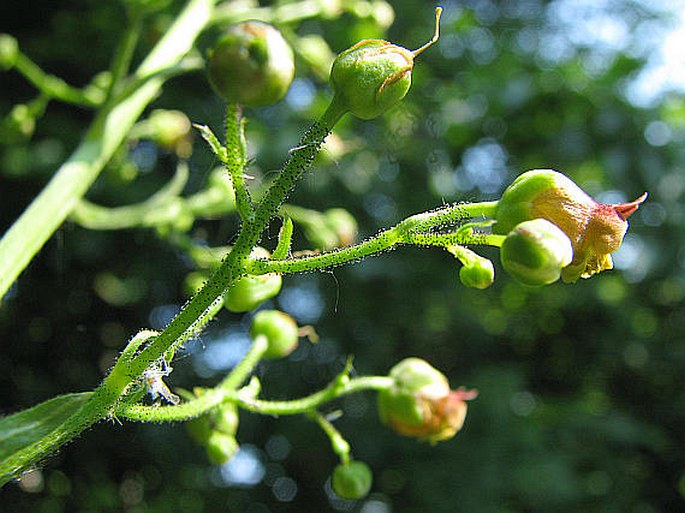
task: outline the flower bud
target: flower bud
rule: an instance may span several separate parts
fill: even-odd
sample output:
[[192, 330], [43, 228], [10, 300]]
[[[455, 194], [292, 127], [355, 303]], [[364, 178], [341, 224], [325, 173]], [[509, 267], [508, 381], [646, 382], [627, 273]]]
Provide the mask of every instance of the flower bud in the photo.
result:
[[573, 256], [573, 250], [570, 239], [555, 225], [544, 219], [535, 219], [520, 223], [507, 235], [501, 247], [500, 255], [502, 264], [505, 270], [520, 282], [532, 286], [540, 286], [550, 284], [560, 279], [562, 269], [571, 263]]
[[[238, 280], [228, 289], [224, 293], [224, 306], [230, 311], [237, 313], [247, 312], [253, 310], [266, 301], [277, 295], [280, 291], [282, 283], [281, 275], [272, 273], [261, 275], [250, 275], [244, 276]], [[251, 254], [252, 258], [269, 257], [269, 252], [262, 248], [255, 248]]]
[[210, 435], [205, 446], [207, 456], [211, 463], [218, 465], [226, 464], [235, 454], [238, 451], [239, 447], [238, 443], [234, 436], [229, 435], [219, 431], [213, 431]]
[[360, 499], [366, 497], [370, 491], [373, 479], [372, 473], [368, 465], [360, 461], [351, 461], [346, 464], [340, 463], [334, 470], [332, 477], [332, 487], [335, 493], [342, 498], [351, 500]]
[[259, 107], [272, 104], [283, 98], [289, 88], [294, 76], [294, 57], [292, 49], [277, 29], [264, 22], [252, 20], [232, 26], [209, 53], [208, 69], [210, 82], [216, 93], [228, 102], [237, 102], [249, 107]]
[[480, 258], [468, 263], [467, 265], [462, 266], [459, 272], [460, 281], [464, 285], [471, 288], [482, 289], [488, 288], [494, 281], [494, 267], [491, 261], [484, 258]]
[[333, 101], [357, 117], [366, 120], [378, 117], [404, 98], [410, 87], [414, 58], [437, 40], [441, 9], [436, 10], [436, 28], [434, 37], [429, 43], [416, 51], [412, 51], [384, 40], [374, 39], [362, 40], [337, 56], [332, 65], [330, 80], [335, 96]]
[[378, 392], [378, 407], [381, 420], [402, 435], [414, 437], [431, 442], [435, 442], [451, 438], [462, 428], [467, 410], [466, 401], [476, 397], [477, 392], [462, 388], [452, 391], [445, 376], [422, 359], [408, 358], [397, 364], [390, 372], [390, 376], [395, 382], [392, 387]]
[[13, 68], [19, 55], [19, 49], [17, 41], [14, 37], [8, 34], [0, 34], [0, 70], [6, 71]]
[[264, 358], [279, 358], [286, 357], [297, 348], [299, 336], [297, 323], [292, 317], [283, 312], [276, 310], [262, 310], [254, 316], [250, 330], [250, 335], [253, 339], [260, 335], [266, 337], [268, 344], [267, 350], [264, 354]]
[[611, 269], [613, 265], [610, 254], [619, 248], [628, 227], [627, 219], [647, 197], [646, 193], [633, 202], [621, 204], [601, 204], [596, 202], [571, 180], [564, 175], [552, 170], [533, 170], [522, 174], [506, 189], [498, 203], [495, 215], [496, 223], [493, 227], [493, 232], [507, 235], [518, 223], [538, 218], [546, 219], [561, 229], [571, 241], [573, 249], [573, 259], [561, 273], [562, 279], [567, 282], [575, 281], [580, 277], [587, 278], [605, 269]]

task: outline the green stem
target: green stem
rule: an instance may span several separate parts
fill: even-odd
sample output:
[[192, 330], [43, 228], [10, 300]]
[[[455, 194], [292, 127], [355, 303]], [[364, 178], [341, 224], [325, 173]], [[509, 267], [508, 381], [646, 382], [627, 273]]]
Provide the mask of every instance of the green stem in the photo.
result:
[[461, 223], [466, 219], [494, 217], [498, 203], [497, 201], [492, 201], [488, 202], [466, 203], [452, 205], [447, 207], [430, 212], [418, 214], [407, 219], [407, 222], [412, 224], [411, 229], [414, 231], [424, 231], [447, 225]]
[[[163, 83], [161, 76], [146, 81], [135, 91], [117, 104], [100, 111], [79, 146], [70, 157], [56, 172], [48, 184], [0, 240], [0, 297], [4, 296], [11, 285], [35, 255], [63, 222], [86, 192], [119, 146], [144, 109], [158, 94]], [[214, 0], [191, 0], [174, 24], [141, 65], [137, 73], [144, 77], [178, 63], [190, 50], [196, 38], [211, 17]]]
[[332, 448], [335, 454], [339, 457], [342, 464], [348, 464], [350, 460], [350, 445], [344, 438], [341, 433], [337, 430], [329, 420], [316, 411], [312, 411], [309, 415], [321, 428], [328, 437], [331, 443]]
[[212, 389], [207, 391], [200, 397], [191, 401], [186, 402], [176, 406], [148, 406], [137, 404], [132, 404], [122, 403], [116, 406], [113, 416], [124, 419], [141, 422], [171, 422], [186, 421], [199, 416], [213, 409], [224, 402], [229, 401], [235, 394], [235, 392], [230, 393], [220, 390]]
[[217, 388], [208, 390], [196, 399], [177, 406], [167, 406], [161, 407], [137, 405], [131, 405], [120, 402], [113, 414], [118, 418], [123, 418], [134, 421], [153, 422], [164, 422], [183, 421], [204, 414], [224, 402], [233, 402], [242, 408], [259, 414], [270, 415], [297, 415], [311, 411], [324, 404], [342, 396], [369, 390], [384, 390], [393, 386], [394, 380], [386, 376], [366, 376], [352, 379], [345, 383], [334, 381], [325, 389], [311, 395], [298, 399], [286, 401], [273, 401], [243, 398], [240, 391], [221, 389]]
[[142, 14], [139, 12], [128, 12], [129, 18], [127, 27], [116, 50], [111, 68], [111, 82], [108, 92], [107, 99], [111, 100], [114, 96], [124, 78], [128, 73], [131, 63], [142, 29]]
[[87, 107], [96, 107], [102, 104], [105, 98], [101, 92], [88, 89], [81, 89], [71, 86], [56, 76], [47, 74], [37, 65], [21, 52], [18, 52], [15, 68], [21, 74], [32, 84], [44, 94], [50, 97], [64, 102]]
[[263, 335], [258, 335], [253, 341], [249, 351], [236, 367], [229, 373], [227, 377], [222, 380], [216, 388], [227, 391], [234, 390], [241, 385], [254, 369], [261, 359], [268, 348], [268, 339]]
[[[270, 187], [256, 211], [253, 220], [245, 221], [235, 243], [217, 271], [212, 276], [201, 290], [186, 304], [183, 309], [155, 339], [151, 342], [131, 361], [125, 366], [128, 383], [136, 379], [154, 362], [158, 360], [168, 350], [178, 346], [199, 326], [207, 322], [207, 311], [221, 299], [221, 294], [236, 280], [245, 273], [245, 267], [252, 249], [258, 242], [262, 234], [297, 181], [309, 168], [329, 132], [328, 123], [332, 119], [328, 110], [322, 117], [322, 121], [313, 124], [302, 139], [300, 145], [292, 151], [289, 159], [278, 177]], [[110, 374], [98, 389], [110, 389], [110, 394], [117, 392], [122, 393], [126, 387], [122, 385], [119, 361]], [[118, 396], [112, 396], [110, 408], [116, 403]], [[238, 379], [229, 377], [231, 382]]]
[[395, 380], [386, 376], [369, 376], [351, 379], [346, 383], [334, 382], [326, 388], [313, 394], [299, 399], [283, 401], [268, 401], [256, 399], [243, 399], [238, 394], [236, 403], [242, 408], [257, 413], [267, 415], [294, 415], [312, 410], [336, 398], [366, 390], [385, 390], [393, 386]]
[[187, 163], [182, 162], [177, 166], [177, 170], [173, 178], [161, 189], [145, 201], [135, 204], [118, 207], [105, 207], [97, 205], [86, 200], [81, 200], [74, 209], [69, 219], [86, 228], [96, 230], [118, 230], [139, 227], [147, 227], [172, 224], [178, 215], [178, 210], [173, 203], [184, 201], [179, 196], [187, 182], [189, 174]]
[[302, 1], [269, 7], [252, 7], [250, 2], [239, 3], [229, 2], [220, 6], [212, 20], [212, 24], [226, 25], [254, 19], [258, 19], [268, 23], [291, 24], [321, 16], [330, 12], [330, 3], [326, 1], [314, 0], [300, 0]]
[[398, 244], [414, 244], [439, 246], [444, 247], [455, 244], [492, 244], [497, 236], [482, 234], [473, 234], [470, 229], [466, 230], [459, 229], [454, 233], [429, 233], [433, 229], [462, 222], [466, 219], [489, 214], [493, 211], [495, 202], [452, 205], [432, 212], [413, 215], [396, 225], [361, 243], [321, 254], [283, 260], [250, 260], [247, 264], [247, 273], [257, 275], [271, 273], [289, 274], [315, 270], [349, 263], [393, 248]]

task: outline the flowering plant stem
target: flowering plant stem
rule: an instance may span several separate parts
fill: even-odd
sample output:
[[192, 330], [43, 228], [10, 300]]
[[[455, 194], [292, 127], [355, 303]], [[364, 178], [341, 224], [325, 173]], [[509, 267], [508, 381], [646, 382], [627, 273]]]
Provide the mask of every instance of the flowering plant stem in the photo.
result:
[[261, 200], [252, 219], [245, 219], [235, 243], [221, 265], [205, 285], [159, 335], [151, 337], [132, 355], [130, 349], [123, 350], [129, 357], [119, 359], [109, 374], [84, 405], [49, 435], [15, 453], [0, 464], [0, 483], [6, 482], [46, 455], [52, 453], [94, 423], [115, 413], [115, 406], [133, 383], [137, 381], [146, 369], [162, 358], [167, 352], [180, 346], [210, 319], [220, 306], [222, 293], [246, 272], [246, 265], [250, 252], [257, 244], [269, 221], [274, 217], [299, 178], [308, 170], [333, 125], [339, 120], [343, 112], [336, 108], [330, 108], [308, 130], [297, 147], [292, 150], [289, 158], [282, 171]]

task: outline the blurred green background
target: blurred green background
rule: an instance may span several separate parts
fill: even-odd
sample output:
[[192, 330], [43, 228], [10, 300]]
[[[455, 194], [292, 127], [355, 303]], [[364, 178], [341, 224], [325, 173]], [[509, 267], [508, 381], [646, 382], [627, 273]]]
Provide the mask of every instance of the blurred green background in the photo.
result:
[[[326, 438], [310, 420], [242, 415], [238, 438], [244, 449], [227, 467], [212, 467], [181, 425], [99, 424], [47, 462], [33, 482], [7, 485], [0, 493], [2, 511], [68, 512], [219, 512], [359, 511], [364, 513], [457, 512], [597, 512], [644, 513], [685, 511], [685, 270], [683, 194], [685, 187], [685, 39], [680, 1], [574, 0], [539, 1], [447, 0], [441, 41], [417, 60], [412, 88], [404, 103], [370, 123], [347, 118], [336, 132], [337, 149], [330, 149], [298, 189], [292, 203], [316, 209], [344, 207], [357, 216], [364, 237], [407, 216], [449, 202], [494, 199], [518, 173], [537, 167], [564, 171], [601, 202], [620, 202], [650, 191], [650, 199], [632, 218], [627, 240], [615, 257], [616, 270], [574, 284], [531, 289], [518, 285], [500, 271], [493, 287], [479, 292], [460, 285], [456, 260], [442, 251], [406, 248], [329, 272], [286, 277], [284, 290], [270, 305], [290, 312], [302, 324], [314, 324], [322, 339], [316, 347], [305, 343], [287, 360], [259, 365], [265, 398], [292, 398], [323, 388], [352, 354], [358, 374], [384, 374], [404, 356], [421, 356], [445, 373], [453, 384], [480, 390], [456, 439], [433, 446], [398, 436], [378, 422], [373, 394], [350, 397], [330, 407], [345, 411], [336, 424], [351, 443], [354, 456], [370, 465], [376, 478], [369, 498], [353, 503], [333, 497], [328, 480], [336, 461]], [[126, 339], [142, 327], [160, 328], [186, 299], [183, 282], [191, 268], [187, 260], [150, 231], [92, 232], [68, 222], [56, 233], [12, 289], [0, 308], [0, 413], [9, 414], [58, 394], [95, 388]], [[2, 4], [0, 29], [17, 37], [23, 50], [45, 69], [79, 86], [107, 67], [126, 18], [120, 3], [91, 0], [52, 2], [29, 0]], [[92, 116], [87, 110], [52, 102], [30, 138], [4, 139], [0, 148], [0, 231], [5, 231], [79, 141]], [[273, 172], [330, 95], [323, 69], [310, 67], [299, 54], [297, 79], [284, 103], [249, 113], [248, 137], [257, 179]], [[225, 312], [176, 360], [170, 386], [212, 385], [245, 349], [247, 318]], [[144, 200], [172, 176], [176, 157], [147, 143], [130, 147], [140, 171], [133, 181], [112, 165], [89, 193], [89, 199], [111, 206]], [[389, 11], [376, 2], [376, 17], [350, 15], [281, 27], [296, 46], [323, 39], [337, 53], [364, 37], [380, 37]], [[194, 121], [221, 129], [222, 107], [201, 72], [171, 80], [152, 107], [181, 109]], [[412, 49], [431, 37], [434, 4], [419, 0], [396, 0], [387, 39]], [[17, 73], [0, 74], [0, 116], [36, 94]], [[197, 223], [191, 233], [213, 245], [225, 244], [236, 233], [234, 220]], [[216, 163], [196, 136], [188, 191], [199, 189]], [[181, 4], [175, 1], [149, 21], [139, 49], [140, 59]], [[263, 244], [274, 245], [275, 225]], [[198, 42], [201, 49], [210, 44], [210, 33]]]

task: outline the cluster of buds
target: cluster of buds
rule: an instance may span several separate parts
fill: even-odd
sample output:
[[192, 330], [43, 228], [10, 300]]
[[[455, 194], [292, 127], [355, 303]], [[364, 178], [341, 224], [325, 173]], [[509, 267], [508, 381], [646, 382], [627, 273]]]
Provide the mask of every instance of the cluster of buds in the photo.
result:
[[560, 276], [564, 282], [573, 282], [580, 278], [586, 278], [614, 266], [610, 255], [620, 247], [628, 227], [627, 220], [647, 197], [646, 193], [634, 201], [620, 204], [599, 204], [564, 174], [550, 170], [533, 170], [522, 174], [505, 190], [497, 205], [493, 232], [507, 236], [502, 247], [501, 255], [503, 266], [517, 278], [532, 285], [543, 285], [557, 280]]
[[393, 386], [378, 393], [378, 409], [381, 420], [402, 435], [413, 437], [433, 443], [452, 438], [463, 426], [467, 411], [467, 401], [477, 397], [477, 391], [464, 389], [463, 387], [451, 391], [447, 378], [439, 371], [420, 358], [407, 358], [393, 367], [388, 375], [395, 381]]

